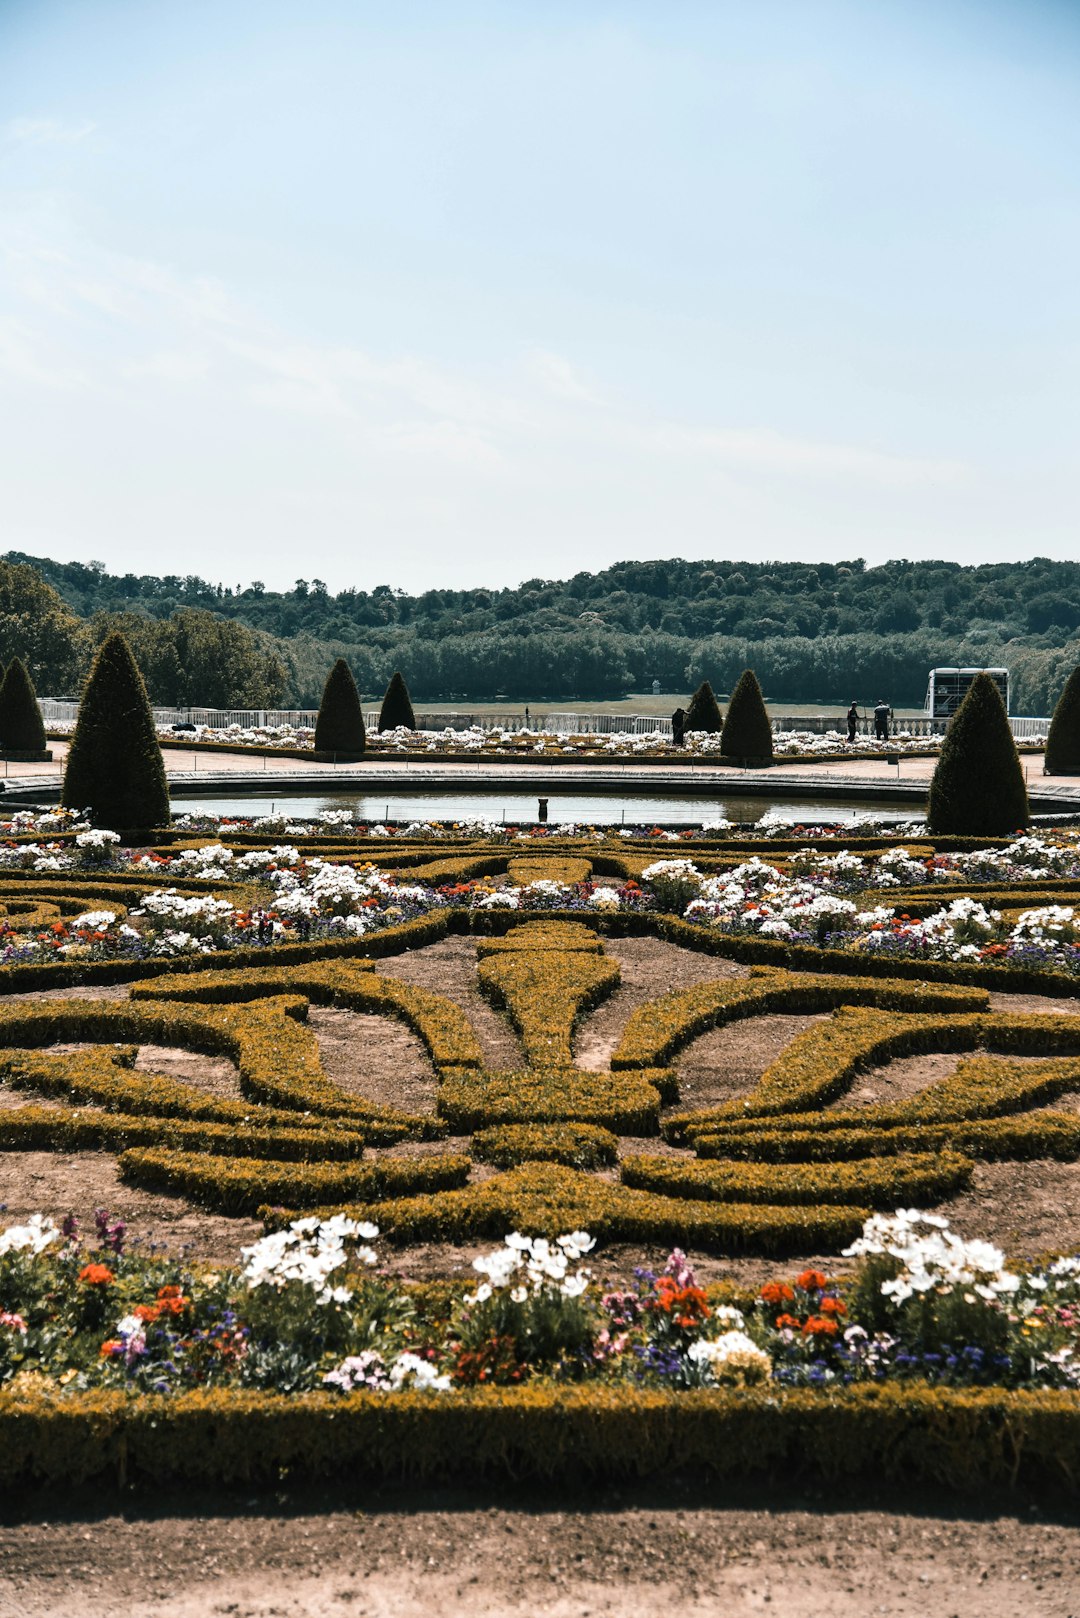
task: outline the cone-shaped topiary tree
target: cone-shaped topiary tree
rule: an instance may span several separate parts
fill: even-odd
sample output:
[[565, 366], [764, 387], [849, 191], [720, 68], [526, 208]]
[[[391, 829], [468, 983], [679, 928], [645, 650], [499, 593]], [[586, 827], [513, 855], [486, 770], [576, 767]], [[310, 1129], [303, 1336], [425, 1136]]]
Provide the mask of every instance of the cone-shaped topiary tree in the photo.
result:
[[82, 695], [76, 727], [68, 757], [61, 802], [67, 807], [90, 810], [95, 824], [116, 830], [138, 830], [170, 824], [169, 794], [161, 752], [144, 683], [124, 636], [113, 632], [99, 647]]
[[344, 659], [338, 659], [326, 680], [316, 724], [314, 742], [315, 750], [359, 755], [363, 754], [367, 741], [359, 694], [352, 672]]
[[699, 686], [692, 696], [684, 721], [684, 732], [696, 731], [719, 732], [722, 728], [723, 720], [710, 683], [706, 679]]
[[1046, 773], [1080, 773], [1080, 666], [1069, 677], [1056, 705], [1048, 734], [1044, 760]]
[[721, 738], [721, 756], [760, 760], [771, 760], [773, 756], [772, 727], [757, 678], [752, 670], [747, 669], [742, 674], [731, 696]]
[[32, 681], [22, 659], [15, 657], [0, 682], [0, 748], [9, 752], [41, 753], [46, 750], [46, 736]]
[[927, 819], [928, 829], [935, 834], [986, 836], [1008, 835], [1029, 825], [1029, 809], [1022, 769], [1000, 692], [988, 674], [978, 674], [949, 724], [930, 786]]
[[400, 726], [412, 730], [416, 729], [415, 718], [407, 686], [401, 672], [395, 672], [388, 685], [381, 707], [378, 728], [380, 732], [392, 730]]

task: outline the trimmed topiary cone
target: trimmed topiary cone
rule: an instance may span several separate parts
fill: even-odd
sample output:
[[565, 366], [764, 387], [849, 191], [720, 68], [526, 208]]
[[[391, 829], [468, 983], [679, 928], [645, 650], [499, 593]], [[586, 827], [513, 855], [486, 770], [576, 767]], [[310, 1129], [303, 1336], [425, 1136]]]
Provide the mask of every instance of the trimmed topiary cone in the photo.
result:
[[84, 689], [64, 779], [62, 803], [69, 808], [89, 809], [95, 824], [116, 830], [140, 830], [170, 824], [170, 801], [163, 761], [145, 686], [126, 640], [120, 633], [113, 633], [100, 645]]
[[402, 727], [411, 730], [416, 730], [415, 718], [407, 686], [401, 672], [395, 672], [388, 685], [380, 711], [378, 728], [380, 732]]
[[719, 732], [724, 722], [709, 680], [705, 680], [699, 686], [691, 698], [684, 722], [684, 732], [695, 731]]
[[1007, 836], [1029, 825], [1029, 807], [1022, 769], [1000, 691], [988, 674], [978, 674], [949, 725], [930, 787], [927, 817], [928, 830], [936, 834], [983, 836]]
[[32, 680], [21, 658], [14, 658], [0, 682], [0, 746], [4, 751], [33, 753], [46, 751], [47, 745], [46, 735]]
[[721, 756], [771, 761], [773, 754], [772, 727], [757, 678], [753, 671], [748, 669], [743, 672], [731, 697], [721, 737]]
[[1069, 676], [1055, 708], [1047, 738], [1044, 764], [1047, 773], [1080, 773], [1080, 666]]
[[345, 660], [338, 658], [325, 683], [315, 729], [314, 745], [316, 750], [362, 755], [366, 745], [366, 735], [359, 693], [352, 673]]

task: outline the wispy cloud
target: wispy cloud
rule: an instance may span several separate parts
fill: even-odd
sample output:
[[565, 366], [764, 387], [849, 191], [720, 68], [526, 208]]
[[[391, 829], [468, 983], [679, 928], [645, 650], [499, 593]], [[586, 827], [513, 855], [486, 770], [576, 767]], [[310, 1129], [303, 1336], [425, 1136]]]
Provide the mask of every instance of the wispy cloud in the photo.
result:
[[11, 120], [4, 126], [3, 133], [4, 139], [11, 144], [29, 146], [56, 145], [75, 145], [84, 140], [96, 130], [97, 124], [89, 120], [78, 123], [72, 123], [49, 117], [22, 117]]

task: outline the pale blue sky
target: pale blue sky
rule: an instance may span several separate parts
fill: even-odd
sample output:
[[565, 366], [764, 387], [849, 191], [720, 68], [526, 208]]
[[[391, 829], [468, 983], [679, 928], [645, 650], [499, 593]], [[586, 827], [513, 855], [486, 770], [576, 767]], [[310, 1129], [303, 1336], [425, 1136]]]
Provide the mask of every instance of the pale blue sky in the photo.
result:
[[652, 3], [308, 0], [0, 0], [0, 548], [283, 587], [300, 574], [343, 587], [507, 584], [637, 557], [998, 559], [1080, 555], [1080, 0], [656, 0]]

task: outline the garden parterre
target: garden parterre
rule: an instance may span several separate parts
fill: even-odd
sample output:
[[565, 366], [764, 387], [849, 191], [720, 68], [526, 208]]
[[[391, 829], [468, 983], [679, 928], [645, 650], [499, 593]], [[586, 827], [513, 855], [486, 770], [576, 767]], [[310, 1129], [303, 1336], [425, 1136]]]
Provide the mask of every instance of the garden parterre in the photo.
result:
[[[1080, 1118], [1053, 1105], [1080, 1090], [1080, 1040], [1071, 1017], [992, 1010], [974, 969], [1008, 989], [1020, 966], [1060, 982], [1076, 971], [1064, 927], [1035, 958], [988, 942], [927, 957], [954, 982], [913, 982], [899, 955], [843, 924], [866, 891], [927, 895], [959, 886], [1062, 897], [1080, 874], [1076, 837], [1065, 833], [974, 848], [865, 836], [858, 847], [820, 854], [775, 840], [770, 859], [697, 839], [694, 860], [657, 860], [646, 839], [583, 835], [455, 839], [449, 860], [497, 862], [481, 875], [418, 881], [434, 836], [386, 836], [378, 864], [325, 822], [316, 838], [259, 843], [249, 828], [200, 842], [188, 826], [139, 851], [61, 825], [12, 828], [4, 888], [10, 943], [2, 980], [15, 991], [35, 972], [36, 998], [0, 1001], [0, 1085], [17, 1103], [0, 1108], [0, 1149], [115, 1153], [122, 1179], [230, 1214], [261, 1212], [268, 1234], [235, 1273], [91, 1242], [38, 1221], [0, 1239], [0, 1412], [108, 1398], [287, 1397], [462, 1398], [471, 1388], [591, 1386], [617, 1398], [825, 1389], [864, 1399], [866, 1387], [1075, 1390], [1078, 1320], [1076, 1261], [1012, 1268], [989, 1247], [955, 1238], [929, 1210], [963, 1189], [980, 1160], [1080, 1158]], [[683, 940], [712, 953], [750, 936], [821, 955], [818, 971], [769, 966], [656, 997], [629, 1016], [606, 1066], [586, 1069], [575, 1062], [580, 1021], [621, 988], [613, 938], [678, 926]], [[723, 1255], [851, 1251], [855, 1280], [777, 1276], [778, 1293], [726, 1301], [702, 1291], [677, 1253], [662, 1274], [629, 1278], [616, 1304], [598, 1293], [580, 1260], [606, 1242], [692, 1247]], [[381, 1106], [354, 1092], [327, 1078], [307, 1015], [311, 1004], [402, 1021], [421, 1041], [433, 1072], [431, 1112]], [[680, 1101], [680, 1061], [689, 1042], [736, 1022], [789, 1014], [818, 1016], [737, 1100], [689, 1110]], [[452, 999], [386, 974], [379, 961], [451, 932], [473, 938], [476, 984], [518, 1031], [521, 1067], [490, 1069], [467, 1013]], [[378, 1247], [503, 1239], [474, 1292], [402, 1287], [369, 1261]], [[959, 1067], [903, 1105], [851, 1108], [845, 1101], [859, 1072], [919, 1050], [959, 1053]], [[132, 1066], [142, 1045], [221, 1052], [237, 1065], [235, 1100]], [[132, 984], [129, 999], [49, 999], [48, 985], [103, 980]], [[154, 946], [179, 915], [151, 899], [204, 902], [176, 956]], [[125, 895], [105, 920], [102, 888]]]

